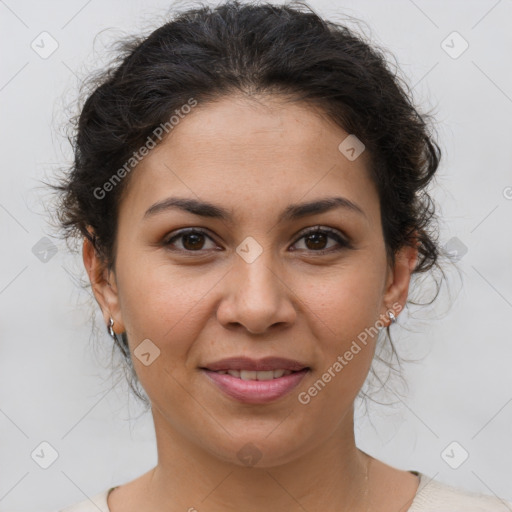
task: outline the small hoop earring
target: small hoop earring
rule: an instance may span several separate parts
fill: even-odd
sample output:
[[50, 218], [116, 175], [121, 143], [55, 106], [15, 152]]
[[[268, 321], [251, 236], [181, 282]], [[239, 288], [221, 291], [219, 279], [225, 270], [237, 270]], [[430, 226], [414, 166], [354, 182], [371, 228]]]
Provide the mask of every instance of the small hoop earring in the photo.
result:
[[124, 341], [121, 336], [122, 341], [120, 342], [116, 334], [113, 329], [114, 321], [111, 316], [109, 320], [109, 324], [107, 327], [109, 335], [113, 338], [116, 344], [121, 350], [124, 356], [127, 357], [129, 356], [129, 351], [127, 347], [124, 343]]
[[397, 322], [396, 316], [395, 316], [393, 312], [389, 311], [388, 312], [388, 317], [390, 318], [391, 322], [391, 324], [393, 324]]
[[111, 316], [110, 318], [108, 327], [108, 331], [111, 337], [112, 337], [117, 341], [116, 335], [113, 329], [114, 322]]

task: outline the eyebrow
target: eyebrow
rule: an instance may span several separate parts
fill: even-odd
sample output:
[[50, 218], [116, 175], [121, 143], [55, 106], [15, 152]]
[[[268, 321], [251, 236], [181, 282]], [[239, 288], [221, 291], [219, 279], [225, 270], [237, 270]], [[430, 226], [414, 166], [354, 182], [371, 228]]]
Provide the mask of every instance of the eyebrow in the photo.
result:
[[[189, 198], [173, 197], [169, 197], [152, 205], [145, 213], [143, 218], [145, 219], [166, 211], [174, 209], [179, 209], [193, 214], [198, 216], [218, 219], [230, 222], [232, 219], [232, 215], [230, 211], [218, 205], [205, 201]], [[292, 204], [286, 207], [279, 217], [277, 222], [289, 221], [299, 219], [307, 216], [324, 213], [336, 208], [343, 208], [349, 211], [355, 212], [366, 217], [365, 213], [360, 206], [346, 198], [342, 197], [328, 197], [322, 199], [304, 203]]]

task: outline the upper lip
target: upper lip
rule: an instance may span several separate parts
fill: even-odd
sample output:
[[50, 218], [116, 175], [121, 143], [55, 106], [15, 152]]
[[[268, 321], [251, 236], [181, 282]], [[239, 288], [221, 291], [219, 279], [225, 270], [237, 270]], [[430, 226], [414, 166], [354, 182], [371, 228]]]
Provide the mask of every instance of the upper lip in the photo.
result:
[[242, 356], [223, 359], [206, 365], [202, 367], [212, 371], [233, 370], [264, 371], [283, 369], [293, 371], [299, 371], [309, 367], [308, 366], [298, 361], [279, 357], [267, 357], [257, 360]]

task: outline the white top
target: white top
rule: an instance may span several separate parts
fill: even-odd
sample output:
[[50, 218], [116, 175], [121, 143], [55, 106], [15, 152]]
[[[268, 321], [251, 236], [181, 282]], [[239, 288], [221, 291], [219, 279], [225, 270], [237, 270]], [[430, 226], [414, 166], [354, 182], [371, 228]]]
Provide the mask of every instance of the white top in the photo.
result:
[[[420, 481], [417, 492], [410, 507], [406, 512], [512, 512], [512, 502], [488, 495], [474, 493], [439, 482], [420, 472], [410, 471], [419, 477]], [[115, 486], [95, 495], [90, 499], [79, 502], [58, 511], [59, 512], [110, 512], [107, 502], [107, 496]]]

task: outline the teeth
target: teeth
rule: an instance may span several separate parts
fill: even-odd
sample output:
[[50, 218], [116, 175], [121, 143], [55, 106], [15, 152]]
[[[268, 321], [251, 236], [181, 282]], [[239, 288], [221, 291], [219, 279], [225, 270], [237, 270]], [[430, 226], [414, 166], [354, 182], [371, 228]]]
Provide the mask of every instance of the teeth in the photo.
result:
[[[243, 380], [257, 380], [257, 374], [260, 373], [260, 374], [263, 372], [249, 371], [245, 370], [241, 370], [240, 373], [240, 378]], [[264, 372], [265, 374], [268, 372]]]
[[[253, 376], [252, 380], [256, 379], [261, 381], [264, 380], [272, 380], [274, 377], [274, 373], [271, 369], [270, 371], [249, 372], [246, 373], [250, 374], [248, 373], [254, 373], [254, 378]], [[244, 378], [243, 374], [242, 373], [241, 376], [243, 380]]]
[[270, 380], [282, 377], [283, 376], [289, 375], [293, 372], [289, 370], [280, 369], [275, 370], [263, 371], [236, 370], [218, 371], [216, 373], [224, 374], [228, 374], [234, 377], [239, 378], [243, 380], [260, 380], [258, 381]]

